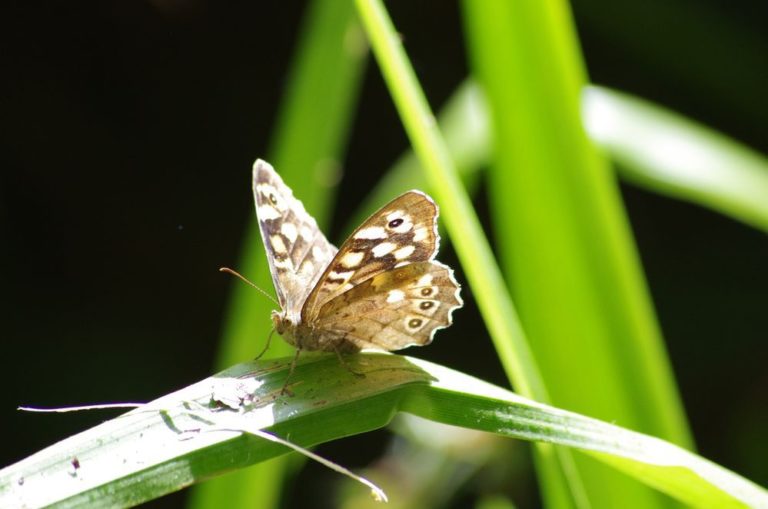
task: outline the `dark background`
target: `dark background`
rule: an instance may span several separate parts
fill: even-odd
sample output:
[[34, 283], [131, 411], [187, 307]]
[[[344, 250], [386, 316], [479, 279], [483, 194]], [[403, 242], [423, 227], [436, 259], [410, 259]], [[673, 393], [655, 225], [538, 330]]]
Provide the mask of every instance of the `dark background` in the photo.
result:
[[[7, 439], [0, 453], [2, 467], [106, 418], [103, 414], [32, 415], [14, 411], [18, 404], [48, 406], [151, 399], [209, 375], [231, 282], [216, 271], [219, 266], [237, 264], [242, 235], [253, 211], [248, 172], [255, 157], [264, 157], [303, 11], [297, 3], [159, 1], [147, 2], [8, 2], [0, 10], [3, 78], [0, 82], [0, 291], [2, 343], [0, 417]], [[768, 341], [768, 283], [766, 235], [711, 212], [624, 185], [623, 193], [700, 453], [764, 485], [768, 484]], [[656, 0], [639, 3], [576, 0], [573, 9], [592, 81], [646, 97], [702, 121], [768, 154], [768, 52], [767, 9], [764, 1]], [[347, 157], [331, 239], [374, 182], [409, 144], [374, 63], [368, 68]], [[467, 74], [458, 6], [454, 2], [387, 2], [433, 107], [437, 109]], [[444, 332], [428, 352], [411, 352], [494, 381], [504, 381], [489, 344], [461, 345], [463, 335]], [[334, 458], [349, 467], [366, 460], [349, 449], [377, 452], [383, 434], [358, 437], [330, 445]], [[470, 306], [462, 316], [464, 330], [483, 330]], [[179, 506], [184, 493], [153, 502], [158, 506]]]

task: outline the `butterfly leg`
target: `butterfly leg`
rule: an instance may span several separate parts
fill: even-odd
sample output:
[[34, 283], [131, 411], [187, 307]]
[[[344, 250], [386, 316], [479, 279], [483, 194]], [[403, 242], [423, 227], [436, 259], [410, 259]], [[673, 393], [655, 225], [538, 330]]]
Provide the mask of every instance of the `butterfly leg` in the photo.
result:
[[272, 336], [275, 332], [275, 328], [273, 327], [270, 332], [268, 336], [266, 344], [262, 351], [253, 359], [257, 360], [261, 358], [267, 351], [270, 345]]
[[340, 351], [337, 347], [334, 347], [334, 352], [335, 352], [340, 363], [345, 369], [355, 376], [360, 378], [364, 378], [365, 374], [361, 372], [356, 371], [353, 369], [351, 367], [345, 359]]
[[301, 348], [297, 348], [296, 352], [290, 365], [288, 374], [286, 378], [283, 386], [280, 392], [281, 396], [282, 395], [288, 394], [289, 396], [293, 396], [293, 394], [288, 387], [289, 382], [292, 375], [295, 369], [298, 358], [301, 352]]

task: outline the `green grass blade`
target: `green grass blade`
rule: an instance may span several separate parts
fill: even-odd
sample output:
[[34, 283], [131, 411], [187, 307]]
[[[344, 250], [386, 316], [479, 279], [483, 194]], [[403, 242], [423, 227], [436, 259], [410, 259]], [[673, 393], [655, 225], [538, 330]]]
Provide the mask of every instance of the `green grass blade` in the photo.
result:
[[430, 188], [441, 205], [441, 216], [452, 238], [461, 238], [463, 242], [453, 243], [471, 285], [482, 290], [476, 296], [507, 374], [520, 392], [542, 400], [547, 400], [546, 390], [536, 370], [535, 362], [524, 339], [524, 333], [516, 319], [517, 314], [511, 301], [507, 298], [504, 283], [474, 210], [456, 174], [453, 163], [425, 98], [390, 20], [381, 3], [375, 0], [357, 0], [358, 9], [386, 82], [418, 158], [421, 162]]
[[[639, 184], [653, 191], [663, 192], [668, 180], [676, 183], [670, 194], [722, 212], [736, 219], [748, 220], [728, 210], [746, 208], [757, 218], [756, 223], [765, 223], [768, 218], [760, 209], [761, 203], [750, 198], [751, 190], [743, 186], [738, 189], [738, 193], [709, 200], [708, 196], [732, 189], [731, 185], [710, 187], [703, 193], [689, 192], [687, 179], [696, 177], [689, 167], [673, 159], [659, 169], [652, 164], [659, 158], [643, 158], [648, 151], [646, 146], [641, 146], [636, 132], [668, 132], [673, 127], [691, 146], [688, 152], [705, 153], [715, 146], [720, 150], [711, 155], [711, 160], [729, 162], [709, 169], [737, 179], [754, 179], [754, 189], [765, 189], [765, 180], [768, 176], [768, 164], [760, 155], [748, 153], [747, 163], [741, 163], [738, 158], [744, 149], [741, 145], [719, 133], [714, 133], [687, 119], [682, 119], [658, 106], [602, 87], [587, 87], [583, 95], [582, 112], [593, 140], [612, 157], [621, 162], [618, 175], [635, 182], [627, 173], [638, 173]], [[469, 79], [457, 89], [439, 116], [439, 125], [458, 169], [465, 181], [476, 181], [479, 168], [490, 161], [490, 147], [487, 104], [476, 84]], [[429, 188], [419, 163], [412, 151], [407, 151], [370, 194], [372, 204], [383, 203], [390, 197], [410, 188]], [[348, 222], [349, 230], [372, 212], [374, 208], [363, 208]], [[615, 126], [620, 126], [619, 132], [631, 135], [622, 137], [606, 137], [603, 131], [610, 132]], [[730, 200], [736, 202], [733, 207], [718, 207], [719, 202]], [[622, 157], [619, 153], [625, 149], [633, 157]], [[658, 172], [669, 173], [661, 179], [653, 177]], [[635, 117], [641, 117], [641, 125], [633, 124]], [[664, 120], [671, 117], [672, 127]], [[711, 136], [717, 140], [711, 144]]]
[[[334, 184], [341, 166], [340, 161], [344, 150], [368, 51], [364, 36], [356, 19], [353, 4], [331, 0], [314, 0], [308, 7], [275, 130], [269, 159], [321, 226], [327, 221], [331, 207]], [[269, 316], [270, 303], [254, 290], [233, 279], [233, 292], [216, 365], [221, 368], [255, 356], [261, 350], [272, 326]], [[229, 508], [278, 507], [286, 458], [282, 458], [204, 485], [193, 493], [190, 506], [199, 509], [221, 506], [221, 500], [227, 500]], [[237, 269], [263, 289], [270, 291], [272, 284], [254, 217], [245, 239], [242, 259]], [[272, 341], [267, 357], [286, 354], [292, 349], [281, 340]], [[250, 194], [250, 168], [244, 168], [242, 192]]]
[[[621, 179], [651, 191], [702, 206], [754, 227], [768, 231], [768, 189], [768, 159], [726, 135], [644, 99], [604, 87], [587, 86], [582, 93], [582, 116], [591, 140], [618, 164], [616, 170]], [[458, 87], [438, 116], [438, 124], [460, 175], [471, 193], [479, 179], [479, 170], [492, 160], [487, 102], [475, 81], [468, 80]], [[412, 188], [429, 189], [418, 160], [412, 151], [407, 151], [371, 192], [364, 205], [347, 224], [349, 232], [376, 209], [376, 204], [384, 203], [393, 196]], [[658, 147], [659, 133], [665, 133], [662, 147], [678, 137], [683, 149], [657, 154], [653, 147]]]
[[[568, 7], [565, 2], [468, 1], [464, 2], [471, 61], [488, 99], [494, 139], [494, 156], [489, 177], [492, 215], [503, 264], [548, 389], [557, 405], [611, 420], [686, 444], [691, 444], [682, 409], [620, 201], [609, 167], [587, 138], [580, 119], [580, 95], [586, 79]], [[578, 462], [595, 506], [612, 507], [619, 500], [627, 500], [625, 507], [653, 507], [659, 499], [652, 492], [592, 462]]]
[[[473, 82], [468, 81], [459, 86], [440, 112], [437, 119], [452, 161], [470, 195], [478, 188], [481, 167], [488, 162], [490, 142], [485, 102], [479, 89]], [[410, 189], [432, 190], [417, 155], [410, 149], [400, 157], [368, 195], [361, 206], [346, 223], [345, 232], [349, 233], [380, 207], [396, 196]]]
[[[477, 289], [474, 295], [489, 331], [503, 368], [518, 391], [546, 402], [549, 397], [529, 347], [515, 309], [505, 287], [500, 271], [466, 192], [462, 187], [445, 143], [436, 125], [435, 119], [390, 19], [381, 2], [377, 0], [357, 0], [360, 15], [383, 75], [415, 152], [421, 162], [431, 189], [442, 206], [444, 220], [466, 275], [472, 287]], [[588, 502], [569, 451], [540, 445], [537, 449], [539, 463], [547, 466], [539, 471], [550, 474], [546, 479], [551, 500], [571, 501], [580, 507], [588, 507]]]
[[[708, 207], [749, 223], [752, 215], [754, 224], [765, 224], [768, 220], [763, 202], [754, 199], [758, 195], [767, 196], [768, 163], [758, 154], [747, 152], [745, 162], [739, 159], [746, 149], [736, 142], [665, 110], [659, 106], [601, 87], [587, 87], [582, 99], [582, 113], [593, 140], [613, 158], [621, 162], [618, 175], [654, 191], [666, 193], [667, 181], [675, 183], [669, 194]], [[490, 161], [490, 147], [487, 104], [476, 84], [469, 80], [458, 88], [439, 117], [439, 126], [447, 141], [457, 168], [465, 180], [476, 181], [479, 168]], [[731, 178], [753, 182], [752, 187], [727, 185], [706, 187], [705, 192], [696, 192], [698, 174], [685, 164], [687, 160], [665, 159], [666, 165], [662, 167], [653, 166], [658, 157], [644, 158], [645, 154], [654, 152], [643, 144], [644, 136], [637, 133], [665, 133], [673, 129], [689, 144], [689, 150], [682, 153], [710, 153], [709, 160], [724, 162], [717, 166], [708, 166], [709, 171], [721, 173], [720, 178]], [[429, 188], [419, 163], [411, 150], [400, 158], [370, 195], [372, 204], [383, 203], [390, 197], [410, 188]], [[374, 208], [364, 208], [348, 222], [349, 230], [372, 212]], [[605, 136], [617, 127], [617, 131], [627, 136]], [[719, 203], [733, 201], [733, 205], [720, 207]], [[712, 147], [718, 147], [718, 152], [711, 153]], [[639, 117], [641, 122], [636, 125], [634, 120]], [[654, 177], [658, 173], [665, 173], [662, 177]], [[741, 215], [738, 210], [749, 210]], [[671, 125], [666, 122], [667, 117], [671, 119]], [[692, 187], [687, 183], [693, 178]], [[623, 157], [622, 151], [630, 153]]]
[[704, 206], [768, 232], [768, 159], [724, 135], [645, 100], [602, 87], [589, 87], [585, 92], [583, 105], [585, 122], [593, 139], [604, 148], [618, 164], [620, 176], [630, 182], [655, 192]]
[[[352, 368], [367, 375], [363, 378], [353, 377], [333, 355], [304, 355], [291, 379], [294, 396], [279, 396], [292, 357], [243, 363], [53, 445], [0, 471], [0, 507], [45, 506], [64, 508], [138, 505], [216, 475], [287, 453], [286, 447], [239, 432], [221, 430], [264, 429], [304, 447], [386, 426], [397, 412], [407, 412], [431, 420], [511, 437], [575, 447], [696, 507], [768, 507], [768, 492], [740, 476], [669, 443], [604, 422], [544, 405], [442, 366], [404, 356], [369, 353], [347, 357]], [[388, 496], [396, 502], [398, 492], [389, 492]], [[63, 417], [47, 415], [37, 417], [51, 419]]]
[[[330, 214], [334, 186], [341, 168], [341, 155], [344, 150], [367, 55], [367, 47], [352, 5], [331, 0], [315, 0], [309, 7], [276, 126], [268, 161], [274, 166], [322, 228]], [[268, 313], [262, 312], [268, 306], [265, 298], [237, 281], [225, 330], [217, 366], [227, 366], [258, 353], [261, 339], [265, 340], [271, 327]], [[255, 220], [255, 215], [246, 240], [239, 270], [265, 290], [273, 288]], [[250, 194], [251, 168], [243, 168], [243, 192]], [[270, 351], [274, 355], [283, 355], [292, 349], [278, 340]]]

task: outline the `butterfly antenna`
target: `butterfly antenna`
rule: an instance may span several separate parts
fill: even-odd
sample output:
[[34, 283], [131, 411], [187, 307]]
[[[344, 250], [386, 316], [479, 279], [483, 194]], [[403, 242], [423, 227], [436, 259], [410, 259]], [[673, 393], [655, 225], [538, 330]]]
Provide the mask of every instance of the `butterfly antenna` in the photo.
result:
[[265, 291], [243, 276], [239, 273], [227, 267], [221, 267], [218, 271], [227, 273], [236, 277], [254, 288], [274, 303], [279, 306], [279, 303], [270, 295]]

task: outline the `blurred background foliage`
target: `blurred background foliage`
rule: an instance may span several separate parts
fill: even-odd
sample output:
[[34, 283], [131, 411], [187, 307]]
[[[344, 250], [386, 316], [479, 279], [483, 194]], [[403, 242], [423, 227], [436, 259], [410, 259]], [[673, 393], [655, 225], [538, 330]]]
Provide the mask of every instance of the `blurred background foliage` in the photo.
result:
[[[295, 68], [303, 56], [312, 73], [312, 50], [296, 54], [309, 30], [307, 4], [232, 5], [158, 0], [144, 3], [6, 4], [1, 20], [6, 78], [2, 82], [3, 170], [0, 174], [0, 215], [4, 393], [0, 410], [15, 439], [3, 448], [3, 466], [103, 419], [99, 415], [32, 416], [15, 413], [17, 404], [64, 405], [89, 402], [147, 400], [204, 377], [220, 367], [255, 355], [265, 338], [253, 337], [252, 350], [217, 351], [218, 339], [238, 327], [268, 328], [268, 300], [251, 317], [226, 310], [238, 283], [216, 272], [221, 264], [248, 270], [264, 263], [258, 258], [243, 260], [241, 250], [253, 219], [249, 175], [253, 159], [265, 156], [299, 180], [303, 158], [322, 158], [311, 146], [322, 143], [342, 156], [316, 168], [327, 192], [299, 196], [327, 227], [328, 238], [338, 242], [377, 181], [410, 146], [361, 31], [345, 29], [355, 22], [352, 8], [340, 7], [325, 18], [357, 59], [349, 68], [321, 60], [314, 73], [337, 69], [327, 83], [353, 83], [346, 91], [296, 90]], [[762, 435], [768, 424], [766, 256], [768, 247], [764, 233], [706, 209], [622, 183], [621, 190], [696, 445], [700, 454], [765, 486], [768, 482], [768, 443]], [[624, 91], [666, 106], [767, 154], [768, 82], [768, 9], [759, 1], [654, 1], [640, 3], [575, 0], [571, 6], [590, 81]], [[470, 73], [461, 8], [455, 2], [388, 2], [388, 7], [432, 107], [438, 112]], [[503, 493], [521, 507], [534, 507], [540, 502], [526, 447], [511, 442], [504, 462], [493, 464], [478, 437], [472, 454], [457, 452], [470, 466], [436, 478], [445, 483], [470, 482], [473, 488], [449, 502], [460, 508], [474, 500], [472, 493]], [[457, 323], [427, 349], [408, 351], [504, 386], [507, 382], [470, 295]], [[319, 452], [351, 468], [393, 457], [427, 458], [417, 433], [401, 423], [401, 435], [413, 438], [409, 443], [382, 431], [321, 446]], [[309, 464], [288, 482], [282, 506], [336, 506], [335, 474]], [[319, 113], [308, 131], [281, 133], [292, 113], [279, 106], [289, 93], [304, 94]], [[486, 222], [490, 213], [482, 178], [474, 205]], [[189, 496], [186, 491], [154, 502], [158, 507], [181, 507]], [[433, 459], [418, 470], [440, 474], [441, 461]], [[322, 104], [324, 96], [346, 97], [349, 102]], [[455, 255], [447, 248], [439, 258], [455, 266]], [[490, 497], [482, 502], [491, 508], [505, 502]], [[327, 110], [349, 113], [326, 117]]]

